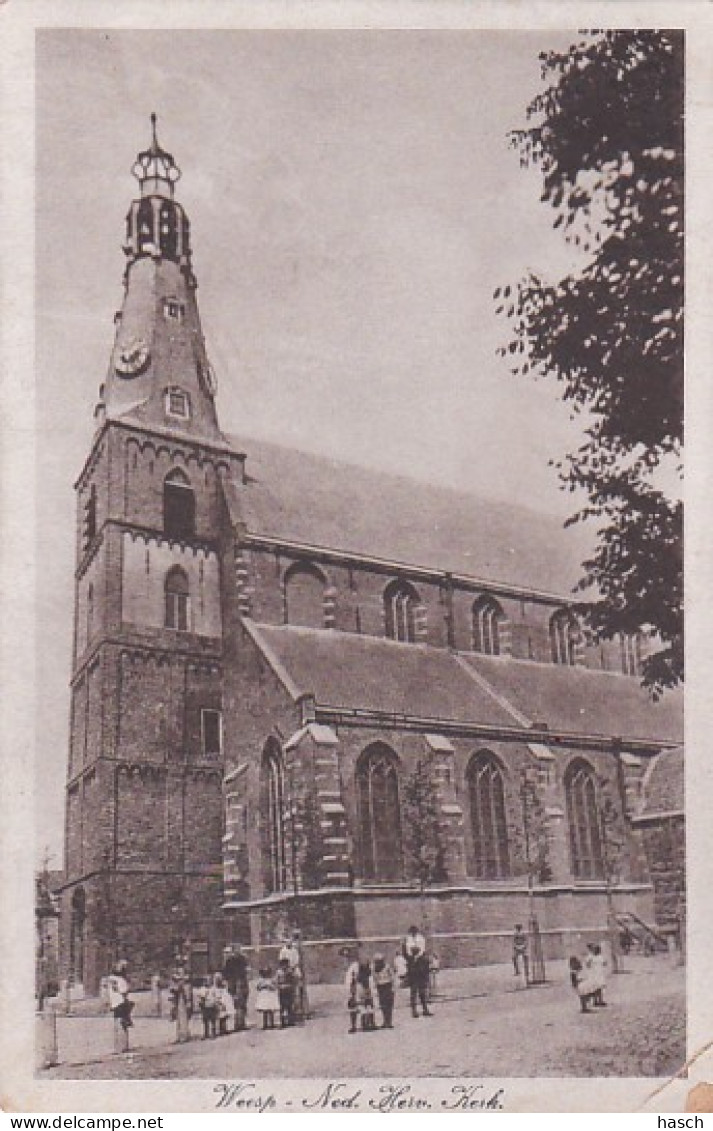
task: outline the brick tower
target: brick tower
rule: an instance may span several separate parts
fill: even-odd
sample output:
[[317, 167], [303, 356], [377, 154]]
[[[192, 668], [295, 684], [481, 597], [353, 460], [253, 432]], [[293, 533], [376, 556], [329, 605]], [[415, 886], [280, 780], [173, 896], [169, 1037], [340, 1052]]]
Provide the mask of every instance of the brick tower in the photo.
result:
[[66, 883], [62, 899], [64, 975], [92, 991], [114, 957], [126, 957], [137, 979], [166, 968], [178, 948], [190, 947], [194, 968], [216, 968], [221, 944], [219, 920], [222, 819], [222, 633], [220, 547], [222, 480], [241, 470], [241, 461], [220, 433], [215, 406], [215, 385], [201, 330], [191, 258], [189, 220], [173, 194], [180, 172], [171, 155], [159, 146], [152, 116], [152, 142], [132, 167], [141, 192], [131, 205], [126, 224], [124, 295], [107, 375], [95, 412], [97, 427], [87, 460], [76, 484], [77, 510], [74, 649], [66, 813]]

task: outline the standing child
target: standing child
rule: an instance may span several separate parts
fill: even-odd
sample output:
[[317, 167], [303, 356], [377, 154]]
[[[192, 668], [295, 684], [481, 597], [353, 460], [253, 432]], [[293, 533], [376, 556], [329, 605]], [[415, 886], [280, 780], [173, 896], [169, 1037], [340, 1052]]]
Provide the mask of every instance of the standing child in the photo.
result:
[[275, 1029], [275, 1014], [279, 1009], [279, 999], [275, 980], [269, 967], [264, 967], [259, 970], [259, 976], [256, 986], [256, 1011], [262, 1015], [262, 1030]]
[[347, 1008], [349, 1013], [350, 1023], [349, 1034], [357, 1032], [357, 1022], [359, 1014], [359, 994], [357, 978], [359, 967], [358, 961], [353, 961], [348, 968], [345, 979], [345, 985], [347, 992]]
[[197, 997], [203, 1025], [203, 1035], [204, 1039], [217, 1036], [217, 1028], [219, 1007], [215, 984], [210, 978], [205, 978], [203, 984], [198, 991]]
[[281, 1027], [291, 1026], [294, 1021], [294, 977], [287, 957], [282, 957], [279, 962], [276, 976], [276, 980], [279, 1003], [280, 1021]]
[[606, 960], [602, 952], [601, 945], [597, 943], [590, 944], [592, 976], [596, 987], [593, 997], [593, 1004], [597, 1007], [606, 1007], [607, 1003], [604, 1000], [603, 996], [606, 985]]
[[[580, 1000], [581, 1013], [589, 1013], [592, 1000], [596, 989], [596, 985], [589, 958], [585, 959], [584, 965], [576, 957], [570, 960], [570, 969], [572, 981]], [[573, 962], [578, 964], [578, 968], [573, 967]]]
[[376, 1027], [375, 1022], [374, 995], [374, 984], [372, 975], [371, 964], [367, 961], [361, 961], [358, 966], [357, 975], [357, 998], [359, 1005], [362, 1031], [374, 1031]]
[[382, 1028], [393, 1028], [394, 992], [394, 973], [382, 954], [377, 954], [374, 958], [374, 981], [379, 1003], [379, 1008], [382, 1014]]

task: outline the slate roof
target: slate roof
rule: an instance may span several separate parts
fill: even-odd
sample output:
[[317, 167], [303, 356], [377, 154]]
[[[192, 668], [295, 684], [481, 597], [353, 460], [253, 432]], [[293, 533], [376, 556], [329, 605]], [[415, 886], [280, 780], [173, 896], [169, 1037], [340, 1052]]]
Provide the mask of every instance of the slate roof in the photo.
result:
[[678, 746], [673, 749], [661, 752], [651, 762], [643, 783], [643, 795], [641, 811], [639, 816], [643, 818], [681, 813], [684, 809], [684, 746]]
[[589, 551], [591, 534], [578, 527], [565, 530], [561, 521], [548, 514], [403, 477], [370, 470], [262, 441], [230, 436], [237, 450], [246, 453], [247, 483], [229, 500], [234, 520], [238, 510], [251, 533], [372, 557], [568, 596], [580, 575], [580, 564]]
[[600, 734], [632, 739], [679, 742], [683, 734], [683, 694], [677, 690], [666, 692], [658, 702], [654, 702], [636, 679], [610, 672], [514, 659], [509, 657], [489, 657], [474, 653], [462, 653], [462, 658], [480, 674], [503, 697], [532, 722], [545, 722], [551, 729], [595, 735]]
[[682, 732], [682, 698], [671, 692], [655, 705], [632, 677], [542, 663], [453, 652], [417, 644], [403, 644], [377, 637], [294, 626], [249, 623], [249, 630], [266, 656], [274, 658], [290, 680], [295, 693], [312, 693], [318, 704], [493, 726], [522, 727], [525, 740], [531, 723], [545, 723], [551, 731], [658, 741], [676, 740]]
[[345, 708], [358, 708], [437, 719], [505, 726], [515, 726], [512, 716], [468, 674], [449, 651], [424, 645], [400, 643], [377, 637], [295, 626], [251, 625], [252, 635], [267, 654], [276, 658], [300, 693], [312, 693], [319, 704]]

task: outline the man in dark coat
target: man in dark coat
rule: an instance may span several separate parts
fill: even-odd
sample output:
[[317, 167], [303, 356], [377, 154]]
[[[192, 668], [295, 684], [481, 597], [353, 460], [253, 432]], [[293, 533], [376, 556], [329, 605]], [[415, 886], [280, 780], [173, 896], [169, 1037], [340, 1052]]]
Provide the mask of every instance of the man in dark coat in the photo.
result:
[[235, 1027], [236, 1031], [245, 1029], [246, 1025], [248, 994], [249, 996], [248, 965], [247, 960], [241, 949], [240, 944], [226, 948], [223, 970], [223, 976], [235, 1005]]
[[420, 1000], [423, 1016], [432, 1016], [428, 1006], [429, 960], [426, 951], [426, 944], [424, 936], [416, 926], [412, 925], [405, 936], [402, 949], [407, 965], [407, 981], [410, 991], [410, 1004], [413, 1017], [419, 1017], [417, 1005]]

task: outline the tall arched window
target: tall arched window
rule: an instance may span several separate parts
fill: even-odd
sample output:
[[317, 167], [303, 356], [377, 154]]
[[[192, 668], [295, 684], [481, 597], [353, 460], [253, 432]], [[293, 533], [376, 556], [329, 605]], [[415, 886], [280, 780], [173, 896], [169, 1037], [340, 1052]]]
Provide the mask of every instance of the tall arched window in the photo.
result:
[[488, 655], [499, 655], [501, 650], [500, 627], [505, 618], [502, 608], [495, 599], [487, 595], [483, 595], [473, 604], [473, 647], [475, 651]]
[[177, 538], [189, 538], [195, 536], [195, 496], [187, 476], [181, 469], [175, 469], [165, 477], [163, 490], [164, 532], [168, 537]]
[[326, 579], [320, 571], [309, 563], [296, 563], [285, 573], [285, 622], [291, 624], [322, 628], [325, 622], [324, 607], [324, 594]]
[[396, 756], [389, 746], [377, 742], [362, 754], [357, 765], [356, 778], [359, 828], [360, 832], [362, 876], [366, 879], [387, 881], [402, 879], [403, 865], [398, 765]]
[[486, 879], [497, 879], [507, 877], [510, 873], [510, 861], [505, 808], [503, 772], [499, 762], [491, 752], [483, 751], [474, 756], [470, 762], [467, 774], [476, 877]]
[[91, 582], [88, 587], [87, 595], [86, 616], [86, 625], [87, 643], [91, 640], [93, 633], [94, 607], [94, 588]]
[[632, 676], [639, 676], [641, 669], [641, 636], [637, 633], [621, 633], [620, 637], [621, 665], [623, 673]]
[[385, 627], [386, 635], [395, 640], [406, 642], [414, 642], [416, 638], [416, 611], [421, 603], [417, 590], [407, 581], [395, 580], [388, 585], [384, 593]]
[[181, 631], [188, 631], [190, 622], [190, 608], [189, 585], [188, 577], [183, 569], [179, 567], [173, 567], [166, 576], [165, 585], [165, 627]]
[[577, 648], [580, 638], [580, 628], [576, 617], [570, 610], [562, 609], [554, 613], [551, 618], [549, 627], [552, 659], [554, 663], [573, 667], [577, 661]]
[[603, 877], [604, 870], [596, 784], [593, 769], [585, 760], [578, 759], [571, 763], [566, 772], [564, 781], [569, 828], [572, 872], [574, 877], [580, 879], [594, 879]]
[[268, 892], [280, 892], [285, 890], [287, 885], [287, 872], [285, 842], [285, 789], [283, 759], [278, 743], [271, 739], [266, 746], [263, 755], [261, 770], [262, 785], [261, 794], [262, 835], [265, 885]]

